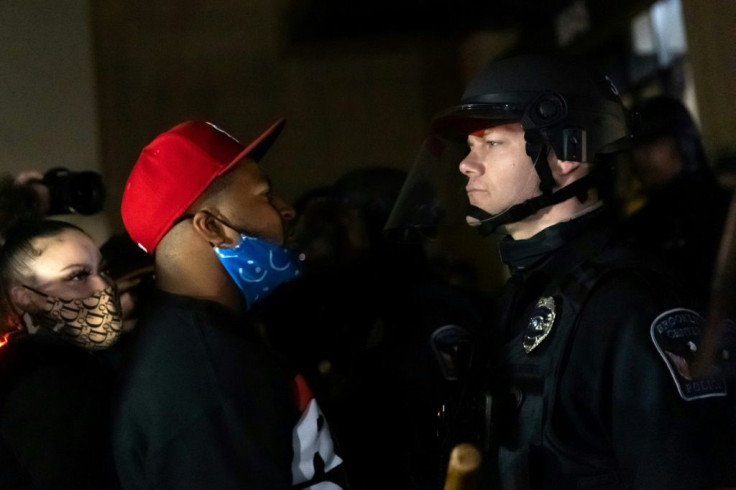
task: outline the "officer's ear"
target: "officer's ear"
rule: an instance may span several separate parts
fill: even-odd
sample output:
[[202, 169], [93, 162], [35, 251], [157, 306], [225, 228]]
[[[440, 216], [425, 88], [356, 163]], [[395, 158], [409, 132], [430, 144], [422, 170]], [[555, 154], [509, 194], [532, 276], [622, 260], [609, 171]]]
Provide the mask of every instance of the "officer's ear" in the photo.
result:
[[208, 210], [199, 210], [193, 214], [192, 221], [193, 228], [196, 234], [206, 241], [213, 247], [226, 247], [232, 244], [233, 240], [229, 237], [225, 226], [218, 220]]
[[559, 170], [560, 175], [568, 175], [573, 173], [581, 167], [581, 162], [571, 161], [566, 161], [558, 160]]
[[581, 163], [581, 162], [561, 160], [557, 158], [553, 151], [551, 153], [548, 161], [553, 178], [559, 186], [565, 186], [578, 179], [588, 172], [587, 165]]

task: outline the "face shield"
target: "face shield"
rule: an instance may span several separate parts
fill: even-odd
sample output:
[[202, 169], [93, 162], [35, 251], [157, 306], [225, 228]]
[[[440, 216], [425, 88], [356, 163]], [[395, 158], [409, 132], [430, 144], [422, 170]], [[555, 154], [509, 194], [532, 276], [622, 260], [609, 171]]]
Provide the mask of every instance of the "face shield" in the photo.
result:
[[467, 202], [464, 186], [466, 178], [458, 171], [457, 164], [464, 158], [468, 151], [467, 145], [463, 145], [435, 134], [430, 134], [423, 143], [409, 172], [383, 230], [390, 240], [400, 241], [417, 242], [425, 238], [437, 238], [446, 226], [453, 227], [464, 224], [464, 219]]
[[[515, 167], [516, 173], [498, 177], [486, 174], [504, 169], [491, 167], [495, 157], [491, 148], [493, 141], [487, 141], [485, 129], [499, 127], [520, 121], [525, 105], [504, 104], [475, 104], [456, 107], [436, 118], [429, 134], [420, 149], [384, 230], [390, 239], [415, 241], [420, 239], [451, 235], [460, 227], [478, 226], [499, 215], [506, 215], [533, 194], [538, 194], [539, 180], [535, 167], [525, 151], [524, 133], [520, 126], [516, 136], [515, 156], [505, 152], [502, 158]], [[514, 135], [504, 134], [505, 144], [511, 146], [509, 139]], [[491, 183], [487, 185], [478, 182], [491, 178]], [[474, 194], [483, 194], [483, 198], [475, 199]], [[481, 186], [485, 191], [479, 192]]]

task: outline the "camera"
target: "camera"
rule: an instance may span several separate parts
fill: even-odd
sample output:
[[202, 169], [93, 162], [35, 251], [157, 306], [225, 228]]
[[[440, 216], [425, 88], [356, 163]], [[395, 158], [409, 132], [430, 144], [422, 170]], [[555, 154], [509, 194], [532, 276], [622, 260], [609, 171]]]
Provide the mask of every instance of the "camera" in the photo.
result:
[[46, 171], [41, 182], [49, 189], [49, 206], [48, 215], [69, 214], [92, 215], [102, 210], [106, 194], [106, 190], [101, 175], [93, 171], [83, 171], [75, 172], [63, 167], [57, 167]]

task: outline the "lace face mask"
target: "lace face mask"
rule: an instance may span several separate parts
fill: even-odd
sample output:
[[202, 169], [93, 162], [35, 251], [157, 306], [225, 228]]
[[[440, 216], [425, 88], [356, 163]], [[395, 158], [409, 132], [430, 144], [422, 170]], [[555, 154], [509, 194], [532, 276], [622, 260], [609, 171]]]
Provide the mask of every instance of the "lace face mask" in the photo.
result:
[[122, 312], [117, 292], [114, 286], [110, 286], [86, 298], [76, 299], [65, 299], [51, 296], [29, 287], [23, 286], [27, 289], [45, 298], [45, 303], [41, 310], [30, 315], [33, 321], [39, 326], [52, 331], [67, 341], [87, 350], [101, 350], [112, 346], [118, 339], [122, 331]]

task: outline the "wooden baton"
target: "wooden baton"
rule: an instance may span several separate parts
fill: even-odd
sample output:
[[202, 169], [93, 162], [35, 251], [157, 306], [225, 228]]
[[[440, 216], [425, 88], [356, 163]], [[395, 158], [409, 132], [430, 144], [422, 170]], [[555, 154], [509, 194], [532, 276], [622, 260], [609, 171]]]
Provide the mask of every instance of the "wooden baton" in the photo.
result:
[[461, 443], [454, 446], [451, 452], [448, 464], [447, 474], [445, 480], [444, 490], [477, 490], [479, 483], [479, 473], [481, 462], [481, 456], [480, 452], [473, 444], [467, 443]]

